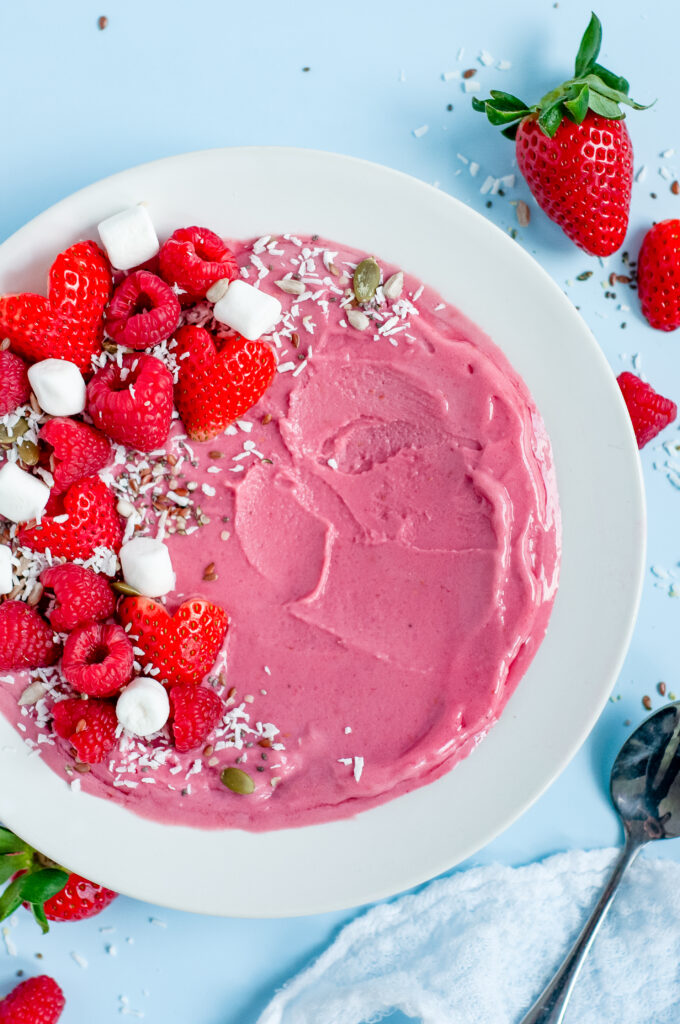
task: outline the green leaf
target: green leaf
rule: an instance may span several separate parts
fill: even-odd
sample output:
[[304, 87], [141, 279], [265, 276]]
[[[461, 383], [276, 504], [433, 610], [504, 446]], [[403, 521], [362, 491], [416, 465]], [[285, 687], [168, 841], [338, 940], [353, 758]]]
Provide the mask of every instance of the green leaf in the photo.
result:
[[32, 874], [23, 876], [19, 881], [24, 881], [21, 893], [23, 899], [33, 904], [42, 904], [63, 889], [68, 879], [68, 873], [58, 868], [45, 868]]
[[611, 88], [627, 94], [630, 87], [628, 81], [624, 78], [613, 73], [598, 63], [595, 63], [588, 69], [590, 73], [597, 75], [605, 84]]
[[31, 864], [31, 857], [29, 853], [23, 854], [7, 854], [0, 856], [0, 886], [7, 881], [17, 872], [29, 868]]
[[616, 102], [608, 98], [593, 90], [590, 90], [589, 107], [595, 113], [606, 118], [614, 120], [622, 119], [624, 115]]
[[598, 17], [592, 12], [590, 21], [583, 35], [575, 61], [575, 77], [580, 78], [588, 72], [597, 59], [601, 47], [602, 37], [602, 26]]
[[546, 108], [539, 116], [538, 123], [544, 134], [551, 138], [554, 136], [562, 121], [563, 113], [563, 106], [561, 101]]
[[13, 833], [4, 827], [0, 827], [0, 854], [25, 852], [31, 848], [26, 843]]
[[49, 924], [44, 910], [42, 906], [37, 904], [31, 904], [30, 907], [35, 919], [41, 928], [44, 935], [49, 931]]
[[489, 102], [486, 109], [487, 116], [490, 123], [495, 126], [507, 125], [512, 122], [520, 120], [520, 116], [522, 116], [530, 112], [524, 109], [519, 115], [517, 111], [504, 111], [498, 109]]
[[589, 88], [587, 84], [583, 84], [574, 97], [564, 101], [564, 106], [571, 117], [576, 124], [581, 124], [586, 116], [589, 104]]
[[517, 138], [516, 137], [519, 125], [519, 122], [502, 129], [501, 134], [507, 138], [513, 141]]
[[584, 79], [591, 89], [597, 92], [603, 96], [612, 100], [617, 103], [624, 102], [628, 99], [626, 93], [610, 87], [598, 76], [594, 74], [588, 74]]
[[26, 876], [22, 876], [10, 884], [5, 890], [0, 897], [0, 920], [3, 920], [10, 916], [21, 904], [23, 899], [22, 892], [22, 885]]
[[472, 100], [472, 106], [475, 111], [485, 113], [486, 111], [486, 105], [487, 101], [481, 100], [473, 95]]
[[496, 108], [509, 111], [514, 110], [518, 112], [524, 112], [528, 109], [526, 104], [521, 100], [511, 94], [498, 90], [490, 89], [493, 104]]

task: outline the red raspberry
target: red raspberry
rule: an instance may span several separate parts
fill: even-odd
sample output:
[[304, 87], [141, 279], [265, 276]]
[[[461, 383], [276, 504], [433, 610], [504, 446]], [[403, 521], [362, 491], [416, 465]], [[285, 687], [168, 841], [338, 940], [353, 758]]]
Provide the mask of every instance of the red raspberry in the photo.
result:
[[77, 757], [82, 763], [91, 764], [101, 762], [110, 752], [115, 744], [117, 724], [117, 719], [114, 704], [105, 700], [95, 699], [68, 698], [55, 704], [52, 710], [54, 730], [58, 736], [69, 741], [74, 749]]
[[95, 623], [75, 629], [66, 640], [60, 669], [64, 677], [78, 692], [97, 697], [110, 696], [119, 691], [132, 677], [134, 657], [132, 644], [124, 630], [119, 625]]
[[43, 908], [49, 921], [69, 922], [83, 920], [95, 916], [105, 909], [116, 897], [117, 893], [101, 885], [92, 882], [79, 875], [71, 873], [64, 887], [54, 896], [45, 901]]
[[65, 1005], [64, 995], [58, 984], [48, 976], [43, 975], [25, 980], [15, 987], [0, 1003], [0, 1024], [57, 1024]]
[[42, 572], [40, 579], [44, 587], [53, 591], [54, 595], [46, 614], [54, 630], [61, 632], [69, 632], [81, 626], [106, 619], [114, 614], [116, 598], [105, 576], [78, 565], [68, 563], [48, 568]]
[[59, 650], [54, 642], [52, 630], [35, 609], [20, 601], [5, 601], [0, 606], [0, 670], [13, 669], [18, 670], [49, 666], [57, 660]]
[[27, 368], [23, 360], [9, 351], [0, 351], [0, 417], [13, 412], [20, 406], [28, 402], [31, 390], [27, 375]]
[[48, 547], [54, 557], [86, 560], [94, 555], [96, 548], [103, 547], [118, 551], [122, 543], [123, 534], [120, 517], [116, 511], [116, 500], [113, 493], [99, 477], [86, 477], [69, 488], [53, 514], [44, 515], [40, 526], [22, 528], [18, 535], [19, 543], [36, 551], [44, 552]]
[[88, 410], [95, 424], [115, 441], [143, 452], [151, 451], [163, 445], [169, 433], [172, 418], [173, 398], [173, 376], [162, 361], [153, 356], [128, 354], [122, 358], [122, 367], [113, 361], [96, 373], [88, 385], [87, 392]]
[[220, 719], [224, 709], [223, 702], [214, 691], [204, 686], [191, 683], [185, 683], [171, 687], [169, 694], [172, 712], [172, 731], [176, 749], [181, 752], [185, 752], [203, 744]]
[[143, 269], [129, 274], [113, 293], [106, 315], [106, 332], [117, 344], [138, 350], [150, 348], [170, 337], [178, 325], [181, 311], [180, 303], [173, 289], [157, 276]]
[[87, 425], [65, 417], [58, 417], [48, 421], [40, 430], [38, 438], [52, 447], [51, 460], [51, 468], [54, 478], [53, 495], [63, 493], [74, 483], [86, 476], [97, 473], [107, 465], [111, 456], [111, 445], [105, 436], [99, 431]]
[[617, 379], [630, 415], [638, 445], [640, 449], [655, 437], [669, 424], [675, 420], [677, 413], [677, 407], [675, 403], [655, 392], [652, 387], [630, 372], [623, 372]]
[[176, 230], [160, 249], [159, 256], [161, 277], [170, 284], [176, 285], [195, 298], [203, 298], [210, 287], [218, 280], [225, 278], [231, 281], [239, 276], [239, 267], [233, 254], [220, 237], [206, 228], [193, 226]]

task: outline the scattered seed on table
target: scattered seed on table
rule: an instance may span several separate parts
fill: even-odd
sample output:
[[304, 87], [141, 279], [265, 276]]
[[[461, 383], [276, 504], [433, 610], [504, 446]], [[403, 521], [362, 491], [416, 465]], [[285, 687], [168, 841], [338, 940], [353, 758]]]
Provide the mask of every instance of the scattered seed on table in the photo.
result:
[[521, 227], [525, 227], [529, 225], [530, 221], [530, 209], [528, 205], [525, 201], [521, 200], [517, 202], [516, 211], [517, 221]]
[[477, 72], [477, 68], [470, 68], [465, 70], [462, 74], [462, 78], [466, 80], [470, 79], [475, 76]]
[[670, 188], [671, 193], [676, 196], [680, 194], [680, 183], [678, 180], [674, 180], [671, 185]]
[[649, 695], [645, 695], [642, 699], [642, 703], [644, 708], [649, 711], [652, 709], [652, 704], [651, 699]]
[[102, 31], [106, 29], [108, 25], [108, 18], [105, 16], [100, 16], [97, 23], [99, 30]]
[[665, 696], [667, 691], [666, 683], [662, 681], [658, 683], [658, 691], [661, 696]]

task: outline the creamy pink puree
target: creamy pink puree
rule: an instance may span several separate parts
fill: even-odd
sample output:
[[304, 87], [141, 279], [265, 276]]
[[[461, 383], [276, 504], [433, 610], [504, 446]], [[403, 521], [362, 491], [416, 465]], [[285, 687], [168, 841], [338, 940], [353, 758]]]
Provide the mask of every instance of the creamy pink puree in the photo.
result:
[[[218, 765], [210, 767], [201, 751], [169, 756], [166, 764], [149, 772], [156, 782], [114, 789], [108, 761], [79, 777], [83, 789], [162, 821], [214, 828], [274, 829], [345, 818], [434, 780], [471, 751], [498, 718], [544, 637], [557, 585], [560, 542], [559, 511], [549, 443], [542, 421], [524, 384], [489, 338], [461, 313], [407, 274], [402, 298], [414, 304], [397, 323], [405, 329], [375, 338], [377, 323], [363, 333], [347, 326], [321, 253], [331, 250], [334, 264], [347, 274], [363, 255], [338, 244], [304, 238], [313, 299], [286, 295], [273, 283], [299, 267], [300, 245], [282, 238], [259, 256], [267, 273], [260, 285], [294, 311], [279, 329], [279, 364], [295, 361], [311, 347], [311, 357], [299, 373], [279, 372], [269, 392], [246, 417], [253, 429], [192, 446], [200, 465], [185, 476], [215, 489], [215, 495], [196, 492], [209, 524], [191, 535], [167, 538], [179, 583], [167, 606], [174, 610], [182, 595], [201, 594], [223, 603], [230, 615], [223, 694], [233, 687], [251, 722], [275, 723], [285, 750], [229, 747], [216, 751]], [[256, 782], [253, 796], [235, 795], [220, 782], [220, 769], [246, 754], [240, 765]], [[67, 745], [42, 744], [43, 759], [63, 776]], [[20, 686], [2, 688], [2, 710], [15, 722]], [[240, 262], [257, 281], [251, 244], [235, 243]], [[202, 577], [207, 562], [215, 562], [218, 581], [205, 583]], [[250, 440], [258, 451], [232, 462]], [[383, 323], [394, 314], [390, 303], [380, 307]], [[300, 349], [290, 346], [291, 328], [300, 334]], [[30, 712], [21, 719], [36, 738]], [[302, 316], [311, 316], [313, 334], [303, 326]], [[207, 458], [217, 448], [225, 454], [221, 461]], [[398, 269], [381, 263], [385, 278]]]

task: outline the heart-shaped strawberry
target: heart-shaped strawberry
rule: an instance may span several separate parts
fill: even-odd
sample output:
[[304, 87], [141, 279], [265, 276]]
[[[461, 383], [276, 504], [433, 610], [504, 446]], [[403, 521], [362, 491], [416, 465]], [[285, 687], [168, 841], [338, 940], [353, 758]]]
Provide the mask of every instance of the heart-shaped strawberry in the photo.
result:
[[25, 527], [19, 531], [19, 543], [33, 550], [44, 552], [48, 547], [53, 557], [63, 557], [71, 561], [75, 559], [86, 560], [93, 556], [97, 548], [102, 547], [118, 551], [122, 543], [123, 533], [120, 517], [116, 510], [116, 498], [107, 485], [97, 476], [89, 476], [72, 485], [63, 497], [61, 509], [54, 508], [56, 514], [43, 516], [41, 524], [33, 527]]
[[120, 602], [117, 614], [122, 625], [129, 628], [128, 633], [136, 648], [140, 648], [145, 653], [137, 656], [145, 671], [149, 663], [160, 670], [158, 680], [170, 685], [185, 683], [199, 683], [214, 664], [225, 638], [228, 627], [227, 612], [220, 606], [199, 598], [184, 601], [171, 617], [165, 606], [156, 601], [142, 596], [125, 598]]
[[111, 294], [112, 280], [108, 260], [94, 241], [83, 241], [72, 246], [57, 256], [48, 274], [48, 298], [32, 293], [24, 293], [0, 297], [0, 338], [8, 338], [14, 352], [32, 362], [52, 358], [66, 359], [76, 364], [82, 372], [90, 372], [92, 356], [100, 351], [103, 334], [103, 312]]
[[175, 333], [175, 353], [180, 373], [175, 388], [175, 403], [190, 438], [196, 441], [207, 441], [222, 432], [229, 423], [241, 416], [259, 400], [273, 381], [276, 370], [276, 361], [271, 346], [260, 341], [249, 341], [238, 335], [228, 339], [219, 350], [210, 333], [204, 327], [185, 326]]

